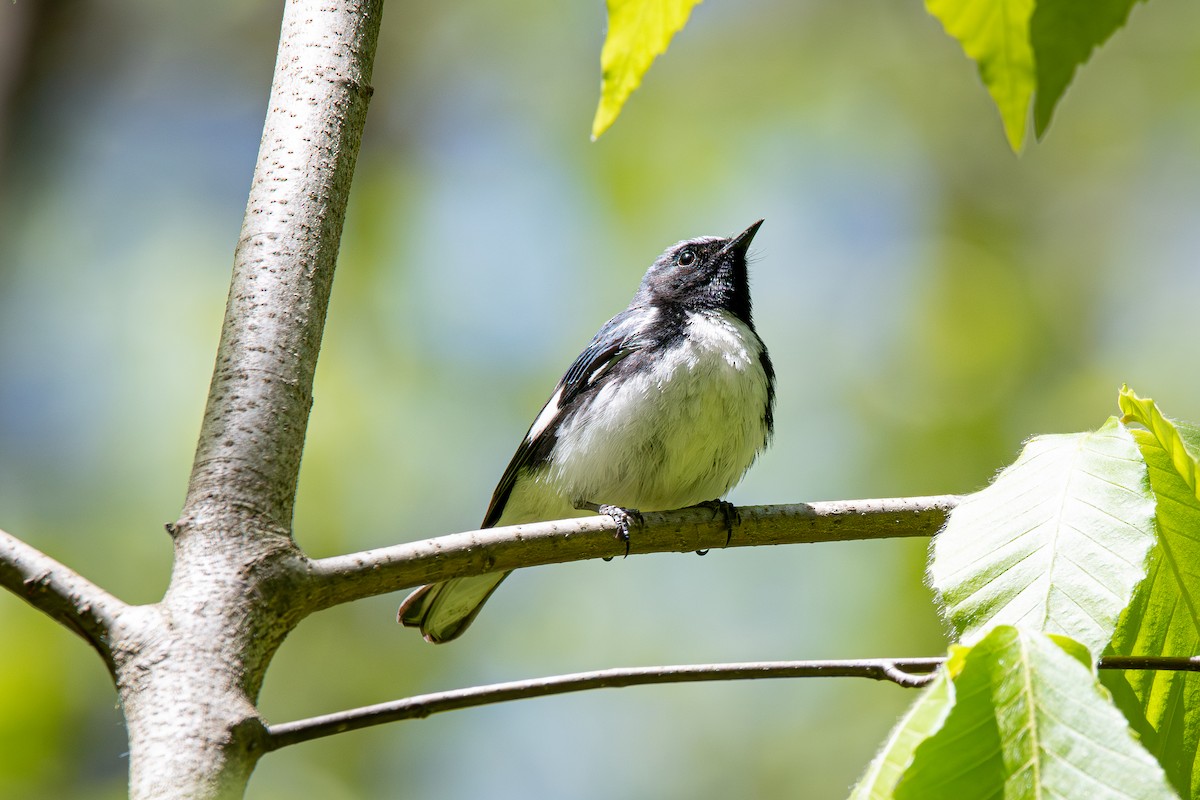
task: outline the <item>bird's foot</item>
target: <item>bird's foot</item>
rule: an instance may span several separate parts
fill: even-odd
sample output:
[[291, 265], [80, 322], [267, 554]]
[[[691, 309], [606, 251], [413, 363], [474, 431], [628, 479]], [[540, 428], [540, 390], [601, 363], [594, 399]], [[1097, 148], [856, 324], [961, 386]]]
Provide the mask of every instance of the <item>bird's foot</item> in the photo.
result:
[[645, 523], [641, 512], [635, 509], [628, 509], [613, 505], [602, 504], [597, 507], [597, 513], [606, 515], [613, 519], [617, 526], [616, 538], [625, 544], [625, 557], [629, 556], [630, 544], [630, 531], [631, 525], [641, 526]]
[[624, 543], [625, 549], [624, 557], [628, 557], [630, 550], [630, 530], [632, 525], [639, 526], [645, 524], [641, 512], [635, 509], [630, 509], [608, 504], [597, 504], [589, 502], [576, 504], [578, 508], [590, 510], [598, 514], [603, 514], [613, 519], [617, 526], [616, 538]]
[[[729, 545], [732, 535], [733, 525], [741, 523], [741, 518], [737, 507], [727, 501], [716, 499], [697, 504], [698, 507], [706, 508], [712, 511], [714, 519], [719, 515], [723, 518], [724, 525], [727, 533], [725, 547]], [[709, 551], [697, 551], [698, 554], [703, 555]]]

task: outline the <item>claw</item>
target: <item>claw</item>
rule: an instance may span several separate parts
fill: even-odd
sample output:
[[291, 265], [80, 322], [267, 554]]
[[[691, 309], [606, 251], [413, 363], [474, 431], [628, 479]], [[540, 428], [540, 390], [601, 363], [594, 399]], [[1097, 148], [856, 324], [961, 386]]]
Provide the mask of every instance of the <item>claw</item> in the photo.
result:
[[[616, 538], [624, 543], [625, 547], [624, 557], [628, 557], [630, 550], [630, 532], [631, 524], [639, 526], [644, 525], [644, 520], [640, 511], [607, 504], [598, 504], [588, 501], [578, 501], [573, 504], [578, 509], [584, 509], [608, 516], [613, 519], [617, 526]], [[611, 557], [602, 560], [609, 561]]]
[[597, 513], [606, 515], [613, 519], [617, 526], [616, 538], [625, 544], [625, 558], [630, 554], [630, 533], [631, 523], [638, 526], [644, 525], [644, 521], [640, 512], [635, 509], [627, 509], [607, 504], [601, 504], [596, 508]]
[[[724, 500], [717, 499], [703, 502], [696, 505], [712, 510], [714, 519], [718, 514], [722, 517], [727, 534], [725, 546], [729, 545], [734, 524], [740, 524], [741, 520], [740, 514], [736, 506]], [[700, 556], [708, 551], [697, 551]]]

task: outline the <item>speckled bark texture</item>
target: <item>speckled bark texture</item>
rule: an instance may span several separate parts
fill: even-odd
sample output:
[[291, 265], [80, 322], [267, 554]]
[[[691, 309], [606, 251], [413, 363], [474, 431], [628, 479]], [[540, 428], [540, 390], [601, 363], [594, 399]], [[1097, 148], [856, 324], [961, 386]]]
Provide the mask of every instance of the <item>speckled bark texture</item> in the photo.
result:
[[299, 619], [305, 563], [290, 536], [297, 477], [312, 398], [312, 386], [352, 176], [371, 91], [369, 83], [382, 9], [382, 0], [363, 2], [291, 0], [284, 11], [279, 52], [262, 141], [241, 235], [212, 383], [184, 508], [174, 527], [175, 565], [168, 592], [157, 606], [128, 610], [121, 647], [115, 657], [116, 681], [130, 737], [131, 798], [239, 797], [262, 749], [263, 726], [254, 705], [269, 659]]
[[312, 400], [312, 386], [353, 171], [371, 90], [369, 80], [382, 2], [367, 3], [289, 2], [284, 15], [278, 59], [258, 160], [237, 251], [222, 335], [186, 504], [185, 517], [214, 499], [223, 505], [240, 495], [282, 528], [289, 527], [306, 425]]

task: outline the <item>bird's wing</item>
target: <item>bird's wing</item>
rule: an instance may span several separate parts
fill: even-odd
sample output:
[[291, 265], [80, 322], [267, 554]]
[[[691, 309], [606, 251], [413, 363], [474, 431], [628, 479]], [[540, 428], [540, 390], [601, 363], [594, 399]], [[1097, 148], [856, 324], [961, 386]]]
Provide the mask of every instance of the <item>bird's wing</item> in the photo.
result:
[[627, 309], [604, 325], [566, 372], [548, 401], [533, 422], [497, 485], [481, 527], [492, 527], [498, 523], [522, 469], [545, 460], [553, 447], [564, 410], [581, 392], [597, 383], [620, 361], [647, 344], [639, 334], [646, 315], [655, 312], [645, 309]]

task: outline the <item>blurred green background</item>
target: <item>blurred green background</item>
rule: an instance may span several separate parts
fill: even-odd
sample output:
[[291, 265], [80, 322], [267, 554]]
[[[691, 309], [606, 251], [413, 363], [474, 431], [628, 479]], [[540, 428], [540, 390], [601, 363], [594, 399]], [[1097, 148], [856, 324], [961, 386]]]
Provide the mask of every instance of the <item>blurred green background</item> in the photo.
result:
[[[752, 271], [758, 325], [780, 374], [776, 443], [731, 497], [742, 504], [971, 491], [1012, 459], [1028, 434], [1096, 428], [1112, 412], [1123, 380], [1182, 418], [1200, 419], [1196, 299], [1200, 292], [1200, 4], [1169, 0], [1143, 5], [1070, 88], [1046, 140], [1014, 158], [973, 67], [918, 2], [713, 0], [701, 6], [605, 138], [589, 143], [604, 23], [602, 2], [395, 2], [386, 10], [371, 107], [333, 296], [296, 512], [297, 540], [318, 557], [475, 528], [511, 451], [564, 368], [603, 321], [625, 305], [650, 261], [676, 239], [735, 232], [764, 216]], [[170, 549], [162, 524], [175, 518], [184, 493], [275, 57], [279, 3], [18, 0], [0, 5], [0, 525], [131, 601], [154, 602], [169, 579]], [[395, 594], [310, 618], [287, 640], [267, 678], [261, 705], [274, 722], [451, 687], [609, 666], [708, 661], [937, 654], [945, 643], [923, 579], [924, 540], [648, 557], [532, 570], [508, 582], [463, 641], [437, 649], [394, 626]], [[844, 679], [628, 689], [510, 704], [352, 733], [266, 756], [252, 779], [248, 797], [686, 798], [843, 796], [913, 694], [892, 686]], [[101, 661], [75, 638], [11, 596], [0, 592], [0, 799], [123, 797], [127, 743]]]

